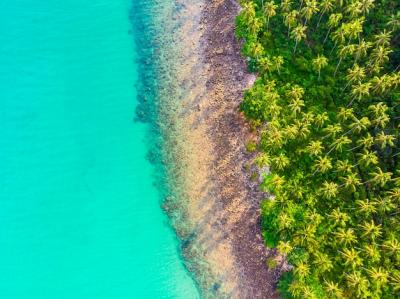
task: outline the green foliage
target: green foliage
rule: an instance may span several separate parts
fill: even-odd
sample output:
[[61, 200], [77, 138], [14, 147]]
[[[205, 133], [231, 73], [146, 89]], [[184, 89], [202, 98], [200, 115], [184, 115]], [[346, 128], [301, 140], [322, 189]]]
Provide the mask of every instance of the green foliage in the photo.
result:
[[395, 0], [283, 0], [279, 1], [257, 0], [242, 0], [243, 9], [237, 19], [237, 37], [243, 40], [243, 53], [248, 59], [250, 69], [259, 74], [254, 86], [245, 92], [241, 110], [252, 123], [257, 124], [261, 142], [251, 148], [260, 152], [255, 164], [261, 167], [268, 167], [272, 172], [264, 177], [260, 188], [271, 193], [273, 197], [262, 202], [262, 230], [267, 246], [276, 248], [294, 268], [283, 276], [278, 284], [283, 298], [400, 298], [400, 137], [400, 72], [400, 2]]

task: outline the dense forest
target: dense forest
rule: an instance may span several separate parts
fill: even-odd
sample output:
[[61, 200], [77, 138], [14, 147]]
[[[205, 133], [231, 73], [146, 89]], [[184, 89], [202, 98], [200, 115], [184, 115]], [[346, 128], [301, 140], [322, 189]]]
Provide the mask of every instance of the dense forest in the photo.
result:
[[259, 142], [253, 147], [257, 152], [256, 164], [263, 173], [262, 189], [272, 195], [262, 203], [262, 224], [263, 236], [268, 247], [277, 249], [293, 268], [282, 276], [278, 285], [282, 298], [400, 298], [400, 86], [400, 0], [242, 0], [242, 12], [237, 18], [237, 36], [243, 43], [243, 55], [247, 56], [249, 68], [259, 76], [252, 88], [245, 92], [241, 109], [259, 136]]

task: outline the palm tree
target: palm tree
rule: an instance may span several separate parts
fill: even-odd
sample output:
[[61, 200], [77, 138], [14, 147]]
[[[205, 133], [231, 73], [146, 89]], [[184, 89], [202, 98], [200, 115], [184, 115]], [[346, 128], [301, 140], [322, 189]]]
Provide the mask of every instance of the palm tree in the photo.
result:
[[267, 24], [266, 28], [268, 31], [269, 22], [270, 18], [276, 15], [276, 11], [277, 5], [273, 2], [275, 1], [267, 1], [263, 7], [263, 11], [267, 18]]
[[332, 124], [327, 126], [323, 131], [327, 133], [328, 134], [321, 138], [323, 140], [328, 137], [330, 137], [335, 138], [337, 134], [342, 132], [342, 128], [340, 124], [336, 123], [337, 124]]
[[279, 241], [278, 246], [277, 244], [277, 249], [280, 254], [285, 255], [289, 254], [293, 249], [293, 247], [290, 243], [289, 241]]
[[318, 80], [320, 80], [321, 69], [327, 66], [328, 64], [328, 59], [322, 55], [318, 55], [317, 58], [313, 59], [312, 62], [313, 65], [316, 70], [317, 70], [318, 74]]
[[374, 267], [370, 269], [367, 269], [367, 273], [368, 273], [370, 277], [372, 282], [379, 288], [384, 287], [388, 284], [389, 280], [389, 273], [381, 267]]
[[351, 290], [355, 290], [356, 294], [355, 298], [365, 298], [367, 297], [369, 293], [368, 289], [369, 285], [369, 280], [362, 276], [360, 272], [354, 272], [346, 275], [347, 284], [348, 286]]
[[381, 258], [381, 252], [378, 247], [374, 244], [366, 244], [363, 249], [364, 252], [370, 261], [374, 263], [379, 261]]
[[340, 211], [340, 208], [336, 208], [332, 210], [332, 211], [328, 216], [334, 223], [334, 225], [338, 225], [344, 227], [346, 226], [346, 223], [350, 221], [350, 218], [348, 214], [344, 212]]
[[297, 113], [300, 113], [301, 110], [305, 105], [304, 101], [300, 99], [296, 98], [292, 99], [289, 105], [288, 105], [291, 110], [293, 115], [296, 116]]
[[278, 74], [280, 74], [280, 71], [282, 66], [284, 62], [284, 61], [283, 57], [279, 55], [280, 56], [274, 56], [272, 59], [272, 63], [275, 70], [277, 70]]
[[343, 122], [347, 120], [355, 118], [354, 113], [354, 112], [353, 108], [340, 107], [338, 113], [337, 111], [337, 116], [339, 120], [339, 121]]
[[372, 219], [370, 222], [366, 221], [362, 222], [364, 223], [360, 225], [361, 228], [364, 232], [363, 236], [365, 236], [369, 237], [373, 240], [374, 240], [382, 235], [382, 228], [381, 224], [375, 224], [375, 223]]
[[396, 138], [394, 135], [387, 134], [386, 135], [384, 131], [382, 131], [378, 133], [375, 139], [382, 149], [383, 149], [388, 146], [394, 147], [394, 142]]
[[358, 1], [353, 1], [348, 5], [346, 6], [345, 11], [349, 14], [351, 18], [355, 18], [356, 17], [360, 14], [362, 13], [361, 7], [361, 3]]
[[322, 18], [325, 13], [330, 12], [333, 10], [334, 5], [334, 1], [332, 0], [322, 0], [320, 4], [321, 12], [321, 14], [317, 24], [317, 28], [318, 28]]
[[287, 92], [287, 96], [291, 98], [297, 99], [301, 99], [303, 97], [304, 93], [304, 89], [301, 87], [297, 85], [293, 85], [290, 90]]
[[303, 279], [307, 277], [310, 273], [310, 268], [305, 262], [301, 262], [297, 264], [296, 264], [294, 268], [294, 274], [298, 276], [301, 279]]
[[372, 61], [368, 64], [371, 66], [380, 66], [387, 62], [389, 59], [389, 54], [393, 52], [393, 51], [385, 46], [381, 45], [379, 45], [379, 46], [373, 49], [370, 56], [371, 60]]
[[317, 140], [318, 141], [311, 141], [309, 145], [306, 147], [306, 151], [311, 155], [313, 156], [317, 156], [321, 154], [324, 149], [324, 148], [321, 141]]
[[353, 167], [348, 160], [338, 160], [335, 165], [337, 169], [338, 172], [347, 173], [351, 173]]
[[359, 164], [363, 164], [366, 168], [367, 167], [370, 165], [377, 165], [378, 163], [378, 158], [375, 152], [370, 151], [365, 149], [362, 153], [358, 154], [359, 158]]
[[333, 145], [327, 154], [328, 156], [334, 149], [340, 152], [342, 152], [343, 148], [343, 146], [353, 143], [352, 142], [347, 136], [341, 136], [332, 143]]
[[377, 46], [388, 46], [390, 45], [391, 33], [390, 31], [388, 32], [385, 30], [375, 35], [374, 36], [374, 45]]
[[324, 45], [332, 29], [338, 26], [343, 16], [341, 13], [335, 13], [337, 14], [332, 14], [330, 15], [327, 23], [328, 27], [328, 31], [324, 39], [323, 44]]
[[324, 112], [317, 114], [314, 119], [314, 122], [317, 126], [319, 128], [323, 127], [324, 125], [329, 119], [327, 112]]
[[367, 134], [363, 137], [362, 137], [356, 141], [357, 144], [358, 145], [352, 148], [348, 150], [351, 151], [352, 151], [361, 147], [362, 147], [365, 149], [369, 149], [374, 143], [374, 138], [369, 134], [371, 133], [365, 133]]
[[305, 22], [304, 25], [306, 25], [308, 21], [312, 18], [313, 14], [319, 11], [318, 4], [316, 0], [307, 0], [305, 1], [306, 5], [301, 10], [301, 15], [305, 18]]
[[295, 40], [295, 44], [294, 51], [293, 53], [295, 54], [297, 47], [298, 43], [303, 39], [306, 37], [305, 31], [306, 33], [307, 26], [302, 25], [298, 25], [292, 30], [291, 35], [294, 40]]
[[394, 32], [400, 28], [400, 11], [399, 11], [395, 14], [397, 15], [392, 14], [389, 21], [388, 20], [387, 25], [392, 27], [392, 31]]
[[360, 7], [361, 11], [364, 15], [364, 16], [368, 14], [371, 8], [372, 9], [374, 6], [374, 1], [376, 0], [360, 0]]
[[325, 157], [319, 157], [317, 161], [314, 166], [315, 171], [314, 171], [313, 175], [317, 172], [325, 173], [326, 172], [331, 169], [332, 169], [332, 163], [331, 159], [327, 156], [323, 156]]
[[343, 292], [340, 288], [338, 284], [331, 281], [325, 281], [324, 286], [324, 288], [326, 292], [330, 298], [344, 298]]
[[273, 63], [270, 58], [264, 56], [260, 58], [259, 57], [258, 63], [262, 72], [266, 73], [267, 72], [271, 72], [273, 68]]
[[262, 56], [264, 49], [260, 42], [256, 42], [251, 44], [250, 45], [250, 51], [249, 51], [252, 56], [252, 57], [256, 58], [260, 60], [259, 57]]
[[347, 249], [349, 248], [345, 248], [341, 253], [342, 255], [344, 260], [344, 264], [353, 268], [354, 269], [362, 265], [362, 261], [363, 262], [360, 256], [359, 257], [359, 252], [357, 251], [353, 248]]
[[373, 177], [372, 178], [372, 179], [367, 182], [372, 182], [382, 187], [384, 187], [388, 181], [389, 182], [391, 180], [392, 174], [391, 172], [385, 172], [379, 167], [377, 167], [375, 172], [372, 172], [368, 174]]
[[338, 189], [338, 185], [336, 183], [332, 182], [325, 181], [320, 189], [320, 191], [323, 197], [324, 197], [327, 199], [331, 199], [336, 197], [339, 191]]
[[281, 4], [280, 4], [282, 12], [286, 13], [290, 11], [292, 4], [292, 0], [282, 0]]
[[350, 131], [352, 131], [356, 133], [361, 133], [361, 132], [366, 130], [370, 127], [371, 123], [368, 117], [363, 117], [360, 119], [354, 118], [352, 123], [349, 125], [350, 129]]
[[355, 49], [355, 45], [347, 45], [345, 46], [341, 46], [339, 52], [339, 59], [338, 63], [334, 72], [334, 76], [336, 76], [336, 74], [343, 59], [345, 57], [348, 55], [352, 55], [354, 52], [356, 48]]
[[247, 2], [242, 5], [243, 9], [242, 14], [247, 23], [249, 23], [249, 20], [253, 18], [255, 18], [256, 12], [255, 14], [255, 10], [257, 6], [254, 2], [250, 1], [251, 2]]
[[365, 57], [367, 54], [369, 49], [371, 48], [372, 44], [371, 42], [368, 42], [363, 39], [362, 38], [359, 42], [359, 43], [357, 46], [354, 55], [355, 53], [355, 63], [360, 59], [363, 57]]
[[354, 64], [353, 67], [348, 69], [348, 73], [346, 76], [346, 78], [348, 81], [346, 85], [343, 90], [345, 90], [349, 84], [351, 84], [355, 82], [361, 83], [361, 82], [365, 77], [365, 69], [362, 67], [358, 66], [358, 64]]
[[368, 97], [370, 94], [370, 90], [372, 86], [373, 85], [369, 82], [363, 83], [359, 82], [359, 83], [355, 85], [352, 89], [351, 93], [353, 97], [353, 98], [349, 104], [348, 106], [351, 106], [354, 100], [356, 99], [359, 101], [364, 97]]
[[351, 173], [346, 176], [342, 178], [344, 180], [344, 184], [340, 186], [340, 187], [344, 186], [349, 189], [353, 192], [355, 192], [357, 187], [360, 185], [361, 185], [361, 180], [358, 178], [357, 174]]
[[297, 23], [297, 19], [299, 12], [296, 10], [292, 10], [291, 12], [284, 14], [284, 23], [288, 28], [288, 33], [287, 35], [289, 38], [291, 27], [296, 25]]
[[290, 162], [289, 158], [288, 158], [282, 153], [280, 153], [280, 154], [272, 158], [272, 162], [273, 166], [277, 168], [278, 170], [282, 170], [287, 166], [288, 166]]
[[368, 199], [364, 199], [366, 200], [358, 200], [357, 199], [356, 204], [358, 208], [356, 211], [363, 214], [363, 216], [369, 217], [372, 214], [376, 213], [376, 211], [377, 211], [375, 202], [372, 202]]
[[316, 271], [317, 270], [320, 273], [328, 272], [333, 268], [333, 264], [331, 260], [328, 255], [320, 252], [316, 252], [314, 255], [314, 263], [317, 267]]
[[357, 239], [354, 230], [351, 228], [346, 229], [342, 228], [339, 228], [337, 232], [334, 233], [335, 237], [339, 242], [340, 244], [344, 244], [345, 246], [357, 243]]

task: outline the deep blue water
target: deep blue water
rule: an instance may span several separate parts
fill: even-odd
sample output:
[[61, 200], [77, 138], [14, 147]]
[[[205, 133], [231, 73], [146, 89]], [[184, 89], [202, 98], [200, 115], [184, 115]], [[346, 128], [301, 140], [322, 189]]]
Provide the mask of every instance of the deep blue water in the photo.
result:
[[146, 159], [149, 148], [149, 123], [133, 122], [137, 101], [137, 80], [141, 78], [138, 55], [143, 55], [135, 46], [132, 26], [142, 18], [137, 14], [130, 20], [131, 0], [39, 0], [1, 0], [0, 5], [0, 281], [0, 298], [20, 299], [107, 298], [198, 298], [196, 287], [183, 266], [177, 241], [160, 206], [160, 194], [154, 185], [154, 177], [158, 170]]

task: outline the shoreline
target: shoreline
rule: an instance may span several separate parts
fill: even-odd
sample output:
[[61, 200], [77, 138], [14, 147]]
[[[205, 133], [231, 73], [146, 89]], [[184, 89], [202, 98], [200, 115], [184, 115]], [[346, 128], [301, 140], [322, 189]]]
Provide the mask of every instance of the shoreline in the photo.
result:
[[165, 204], [166, 211], [171, 215], [173, 224], [182, 243], [182, 249], [188, 269], [193, 273], [206, 298], [278, 298], [274, 289], [279, 274], [267, 270], [266, 259], [274, 254], [265, 248], [261, 235], [260, 218], [260, 201], [267, 196], [258, 190], [258, 182], [251, 182], [249, 167], [254, 156], [246, 151], [246, 143], [255, 138], [238, 109], [244, 90], [254, 82], [255, 76], [248, 73], [245, 60], [240, 54], [240, 46], [234, 35], [235, 16], [239, 11], [239, 6], [235, 1], [221, 0], [205, 0], [204, 2], [190, 3], [179, 1], [181, 9], [179, 13], [184, 20], [178, 40], [183, 46], [176, 77], [187, 92], [181, 95], [181, 100], [173, 119], [177, 135], [167, 142], [175, 164], [170, 170], [169, 178], [175, 181], [174, 194]]
[[274, 290], [278, 274], [267, 270], [266, 259], [274, 254], [267, 250], [261, 237], [260, 216], [260, 201], [267, 195], [258, 191], [258, 183], [250, 179], [250, 163], [254, 157], [246, 151], [246, 143], [255, 138], [238, 109], [244, 90], [254, 82], [255, 76], [248, 73], [245, 60], [240, 54], [240, 45], [234, 34], [235, 17], [239, 11], [239, 5], [233, 0], [175, 0], [170, 4], [166, 3], [159, 6], [151, 25], [155, 27], [153, 36], [155, 68], [155, 83], [149, 82], [155, 92], [154, 109], [150, 106], [153, 102], [144, 99], [143, 105], [157, 111], [156, 123], [162, 140], [154, 144], [151, 154], [161, 162], [165, 171], [165, 178], [157, 181], [166, 187], [163, 205], [180, 240], [181, 250], [186, 267], [193, 276], [204, 298], [278, 298]]

